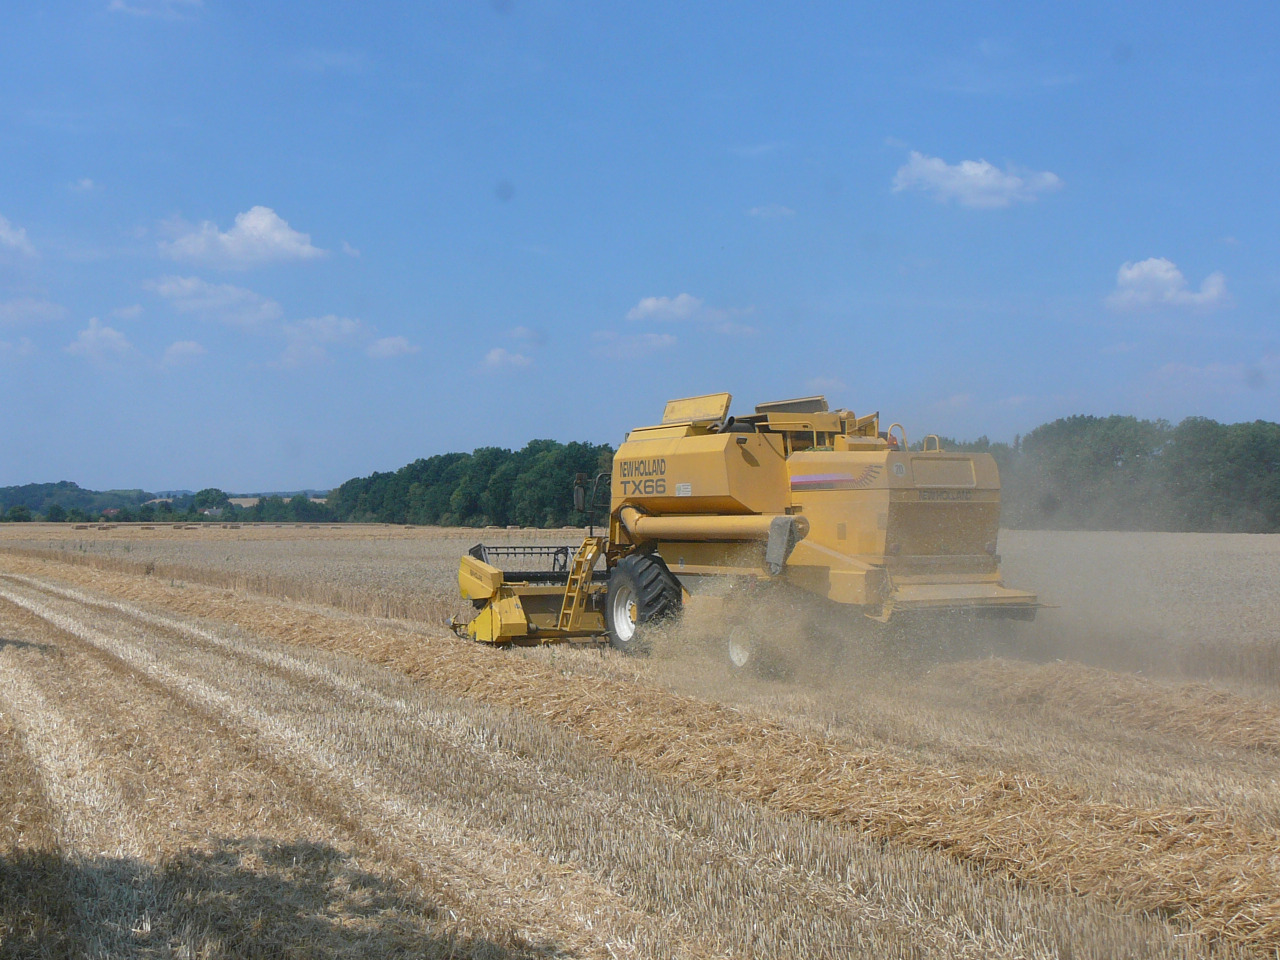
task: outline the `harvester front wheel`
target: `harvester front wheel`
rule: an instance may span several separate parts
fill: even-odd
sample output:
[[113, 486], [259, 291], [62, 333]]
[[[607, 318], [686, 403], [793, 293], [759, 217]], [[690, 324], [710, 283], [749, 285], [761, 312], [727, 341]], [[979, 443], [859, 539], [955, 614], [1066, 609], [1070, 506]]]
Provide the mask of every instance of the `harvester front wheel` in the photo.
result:
[[659, 559], [645, 554], [632, 554], [620, 560], [610, 574], [606, 599], [606, 626], [610, 644], [624, 653], [634, 655], [646, 652], [648, 627], [680, 612], [682, 594], [679, 584]]

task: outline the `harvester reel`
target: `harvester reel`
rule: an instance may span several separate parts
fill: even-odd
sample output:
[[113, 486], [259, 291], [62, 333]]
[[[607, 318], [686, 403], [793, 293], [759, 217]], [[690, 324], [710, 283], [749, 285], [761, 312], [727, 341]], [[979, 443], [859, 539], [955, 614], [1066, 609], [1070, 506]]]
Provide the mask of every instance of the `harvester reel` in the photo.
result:
[[624, 653], [631, 655], [647, 652], [647, 637], [653, 624], [679, 614], [681, 607], [681, 588], [660, 559], [646, 554], [632, 554], [622, 559], [611, 572], [606, 599], [605, 621], [610, 644]]

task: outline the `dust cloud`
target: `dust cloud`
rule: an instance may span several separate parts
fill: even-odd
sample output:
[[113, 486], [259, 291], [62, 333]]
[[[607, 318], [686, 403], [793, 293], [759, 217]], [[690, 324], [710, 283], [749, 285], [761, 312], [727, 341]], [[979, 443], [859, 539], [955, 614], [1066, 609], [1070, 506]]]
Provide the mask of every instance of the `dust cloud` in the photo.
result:
[[[718, 700], [826, 733], [837, 729], [866, 742], [925, 743], [930, 722], [942, 729], [959, 716], [993, 723], [1013, 702], [994, 703], [990, 695], [992, 671], [1018, 696], [1039, 702], [1048, 684], [1065, 698], [1067, 682], [1107, 686], [1104, 670], [1135, 686], [1116, 696], [1151, 697], [1155, 689], [1140, 684], [1211, 683], [1212, 689], [1280, 703], [1280, 538], [1256, 535], [1096, 533], [1006, 531], [1001, 535], [1002, 569], [1007, 585], [1036, 591], [1047, 606], [1032, 623], [970, 618], [928, 619], [881, 626], [849, 609], [787, 589], [691, 598], [680, 621], [659, 627], [644, 665], [617, 665], [605, 672], [634, 669], [680, 693]], [[735, 668], [730, 657], [730, 638], [748, 649], [757, 668]], [[1026, 714], [1029, 703], [1018, 702], [1014, 713]]]

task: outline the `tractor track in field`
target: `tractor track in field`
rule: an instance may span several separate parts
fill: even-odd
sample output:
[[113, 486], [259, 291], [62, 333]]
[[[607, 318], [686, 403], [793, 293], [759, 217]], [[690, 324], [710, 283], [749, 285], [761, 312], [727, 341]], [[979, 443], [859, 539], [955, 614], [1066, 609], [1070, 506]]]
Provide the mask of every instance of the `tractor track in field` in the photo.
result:
[[[400, 932], [474, 950], [612, 956], [749, 955], [782, 942], [789, 927], [794, 956], [840, 956], [851, 943], [910, 944], [919, 956], [1019, 956], [1026, 948], [953, 918], [859, 894], [846, 875], [831, 876], [751, 843], [756, 813], [727, 801], [738, 837], [698, 821], [708, 812], [681, 808], [678, 796], [656, 806], [643, 776], [545, 739], [523, 745], [501, 742], [511, 717], [496, 713], [487, 725], [427, 697], [411, 683], [330, 654], [269, 644], [234, 629], [200, 623], [32, 577], [0, 577], [0, 597], [9, 621], [25, 620], [35, 634], [57, 639], [58, 655], [0, 671], [0, 696], [24, 722], [26, 741], [61, 813], [63, 846], [98, 866], [76, 872], [82, 939], [108, 955], [151, 955], [172, 895], [170, 879], [137, 867], [201, 849], [203, 857], [227, 854], [209, 846], [209, 835], [232, 839], [241, 857], [263, 857], [247, 838], [272, 837], [277, 845], [322, 842], [369, 873], [410, 892]], [[606, 852], [623, 866], [612, 878], [624, 897], [582, 868], [600, 817], [643, 843]], [[717, 924], [745, 903], [767, 907], [773, 919], [756, 942], [727, 942], [716, 935]], [[558, 832], [566, 865], [534, 852], [511, 834]], [[520, 804], [542, 807], [541, 816], [517, 824], [493, 797], [504, 788]], [[583, 763], [607, 769], [609, 790], [584, 781]], [[685, 880], [665, 883], [656, 871], [674, 866]], [[587, 816], [568, 824], [556, 812], [577, 808]], [[417, 782], [446, 771], [461, 783]], [[658, 903], [695, 903], [664, 915]], [[804, 824], [793, 824], [797, 847], [806, 843]], [[485, 815], [507, 830], [489, 828]]]
[[[53, 564], [26, 563], [0, 577], [9, 615], [59, 637], [62, 661], [17, 670], [0, 658], [0, 691], [19, 717], [85, 714], [25, 725], [25, 738], [77, 750], [114, 722], [138, 738], [128, 757], [171, 753], [171, 721], [140, 729], [120, 718], [166, 711], [198, 726], [179, 738], [193, 757], [209, 742], [226, 756], [199, 766], [215, 782], [218, 767], [247, 770], [256, 804], [237, 800], [226, 823], [206, 812], [181, 816], [180, 766], [164, 772], [173, 794], [167, 840], [119, 850], [116, 859], [153, 860], [205, 842], [216, 823], [222, 837], [318, 837], [416, 897], [417, 907], [401, 907], [405, 930], [491, 950], [607, 955], [845, 955], [854, 943], [891, 955], [1053, 956], [1068, 944], [1075, 955], [1198, 955], [1206, 943], [1101, 910], [1086, 900], [1054, 898], [980, 877], [909, 847], [939, 847], [1007, 869], [1019, 850], [1033, 869], [1027, 877], [1051, 888], [1054, 831], [1107, 853], [1120, 818], [1133, 818], [1141, 864], [1109, 887], [1086, 876], [1068, 889], [1115, 897], [1134, 908], [1176, 911], [1220, 943], [1266, 948], [1274, 929], [1267, 884], [1250, 867], [1249, 838], [1204, 812], [1129, 811], [1045, 794], [1046, 785], [1004, 777], [973, 785], [943, 771], [896, 770], [893, 758], [842, 753], [717, 707], [615, 681], [560, 677], [519, 658], [490, 659], [491, 675], [455, 657], [453, 640], [433, 641], [431, 654], [411, 654], [400, 626], [348, 616], [103, 574], [78, 578], [92, 588], [49, 580]], [[1246, 874], [1231, 897], [1188, 899], [1158, 873], [1165, 862], [1198, 851], [1204, 862]], [[904, 851], [878, 851], [856, 838], [859, 833], [904, 840], [919, 883], [900, 877]], [[95, 679], [122, 699], [67, 698], [65, 687]], [[151, 803], [124, 790], [105, 806], [134, 811]], [[145, 763], [128, 776], [103, 774], [107, 786], [155, 778]], [[974, 824], [1011, 833], [975, 839], [964, 832]], [[41, 769], [78, 769], [37, 752]], [[1082, 930], [1095, 939], [1096, 952], [1072, 941]], [[107, 769], [118, 752], [102, 747], [99, 765]], [[85, 839], [65, 833], [68, 848], [86, 849]], [[349, 653], [394, 667], [393, 671], [352, 660]], [[1048, 815], [1047, 834], [1026, 819]]]
[[[408, 716], [411, 729], [457, 761], [482, 761], [428, 711], [420, 717], [412, 704], [386, 696], [353, 679], [336, 676], [290, 653], [261, 653], [244, 643], [115, 604], [87, 605], [31, 583], [0, 587], [0, 596], [78, 642], [74, 658], [81, 669], [93, 662], [104, 681], [109, 674], [118, 693], [132, 687], [134, 698], [166, 700], [167, 713], [187, 713], [207, 737], [230, 738], [250, 753], [249, 768], [269, 777], [276, 796], [249, 805], [236, 833], [254, 833], [269, 804], [299, 809], [307, 837], [319, 833], [376, 860], [400, 882], [417, 885], [440, 910], [461, 918], [456, 934], [482, 937], [520, 951], [612, 956], [617, 944], [645, 944], [651, 952], [687, 955], [675, 937], [578, 871], [549, 861], [479, 825], [462, 823], [429, 799], [395, 789], [361, 754], [377, 747], [326, 721], [339, 712], [358, 722], [376, 709]], [[132, 860], [154, 859], [159, 853], [121, 813], [147, 800], [104, 792], [102, 785], [77, 775], [92, 764], [76, 754], [92, 736], [55, 736], [74, 726], [29, 679], [6, 673], [8, 698], [27, 716], [38, 718], [29, 741], [48, 746], [35, 757], [72, 808], [67, 821], [91, 828], [91, 835], [68, 834], [69, 845], [97, 855]], [[155, 725], [164, 734], [127, 752], [159, 757], [172, 752], [173, 722]], [[135, 929], [137, 925], [90, 919], [92, 928]], [[81, 723], [86, 730], [102, 730], [111, 722], [107, 717]], [[205, 747], [188, 742], [182, 752], [189, 758]], [[146, 781], [148, 770], [142, 769], [131, 784]], [[518, 918], [509, 907], [521, 903]]]

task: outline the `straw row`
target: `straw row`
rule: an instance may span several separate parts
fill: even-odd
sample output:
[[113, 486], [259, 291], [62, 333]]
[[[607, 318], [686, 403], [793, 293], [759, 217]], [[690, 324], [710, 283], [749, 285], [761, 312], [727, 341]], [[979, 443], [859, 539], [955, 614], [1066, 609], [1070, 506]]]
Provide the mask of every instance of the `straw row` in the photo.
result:
[[154, 581], [112, 579], [111, 589], [193, 615], [218, 618], [274, 639], [335, 649], [398, 668], [424, 684], [490, 703], [512, 706], [570, 729], [620, 758], [661, 774], [815, 818], [848, 825], [880, 838], [950, 852], [954, 856], [1054, 890], [1103, 896], [1127, 908], [1175, 916], [1198, 931], [1236, 944], [1273, 951], [1280, 948], [1280, 841], [1274, 831], [1247, 828], [1219, 810], [1143, 807], [1089, 800], [1042, 777], [929, 768], [886, 752], [860, 751], [742, 715], [722, 705], [677, 696], [642, 683], [600, 678], [566, 677], [544, 667], [440, 635], [426, 637], [396, 623], [371, 625], [347, 618], [240, 597], [176, 590]]

